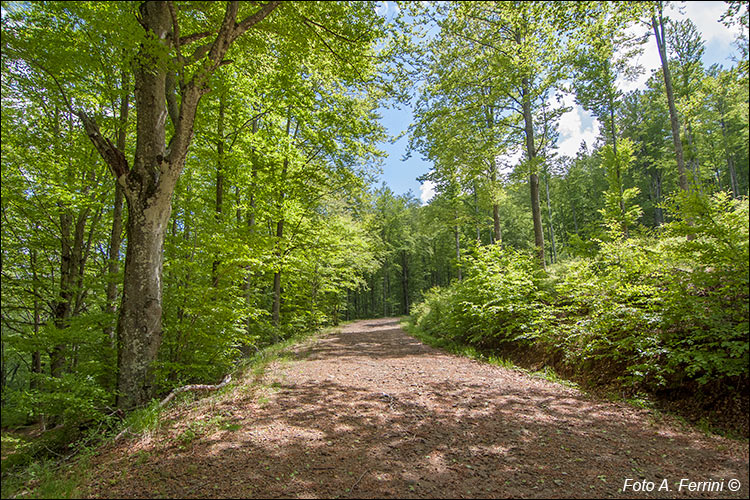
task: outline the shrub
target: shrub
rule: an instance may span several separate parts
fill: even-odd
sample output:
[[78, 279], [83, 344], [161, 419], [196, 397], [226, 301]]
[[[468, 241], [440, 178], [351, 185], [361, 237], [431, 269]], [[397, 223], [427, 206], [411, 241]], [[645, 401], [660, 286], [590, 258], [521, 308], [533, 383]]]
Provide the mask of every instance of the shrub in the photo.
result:
[[466, 279], [447, 288], [431, 290], [413, 312], [417, 328], [482, 348], [538, 346], [575, 371], [589, 371], [586, 378], [603, 382], [618, 380], [637, 389], [655, 390], [728, 383], [734, 380], [748, 380], [748, 200], [733, 200], [723, 192], [710, 197], [693, 194], [677, 196], [666, 205], [669, 211], [682, 213], [682, 218], [666, 225], [659, 234], [633, 230], [631, 239], [611, 231], [612, 241], [602, 242], [597, 254], [557, 266], [550, 294], [531, 256], [494, 245], [480, 249], [466, 263]]

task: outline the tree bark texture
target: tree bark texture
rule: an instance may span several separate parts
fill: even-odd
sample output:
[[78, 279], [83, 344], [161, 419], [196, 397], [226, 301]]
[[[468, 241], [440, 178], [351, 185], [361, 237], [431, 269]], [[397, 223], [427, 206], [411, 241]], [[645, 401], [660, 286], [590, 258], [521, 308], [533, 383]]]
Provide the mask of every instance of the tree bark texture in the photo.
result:
[[[129, 212], [127, 227], [128, 239], [121, 306], [117, 329], [118, 351], [118, 407], [125, 410], [144, 405], [153, 397], [152, 368], [161, 340], [163, 244], [171, 209], [171, 199], [177, 180], [181, 174], [192, 137], [196, 111], [201, 98], [208, 90], [208, 78], [221, 64], [231, 44], [237, 37], [262, 20], [279, 5], [279, 1], [271, 1], [243, 20], [237, 23], [238, 2], [228, 2], [223, 19], [213, 42], [197, 50], [193, 57], [206, 58], [202, 68], [186, 82], [180, 82], [181, 98], [178, 102], [174, 94], [176, 87], [169, 54], [175, 49], [178, 64], [183, 62], [180, 55], [177, 13], [172, 2], [145, 2], [140, 5], [138, 20], [150, 41], [141, 44], [134, 66], [135, 86], [135, 103], [137, 111], [136, 148], [132, 169], [128, 164], [123, 151], [101, 135], [96, 123], [81, 110], [77, 113], [90, 139], [123, 189]], [[172, 121], [174, 133], [166, 145], [166, 118]], [[164, 50], [153, 48], [160, 45]]]
[[679, 121], [676, 109], [672, 81], [667, 59], [665, 33], [661, 7], [661, 2], [659, 6], [658, 21], [656, 15], [652, 16], [652, 25], [654, 32], [662, 65], [664, 79], [670, 116], [670, 122], [677, 163], [679, 175], [679, 182], [680, 188], [684, 191], [688, 191], [688, 185], [685, 167], [682, 142], [680, 136], [680, 130]]
[[526, 77], [522, 79], [522, 108], [524, 120], [524, 127], [527, 156], [531, 169], [529, 179], [533, 223], [535, 239], [535, 244], [537, 248], [537, 257], [542, 269], [546, 269], [544, 249], [544, 238], [539, 197], [539, 178], [534, 165], [534, 160], [536, 157], [536, 151], [534, 141], [533, 118], [531, 113], [530, 80]]

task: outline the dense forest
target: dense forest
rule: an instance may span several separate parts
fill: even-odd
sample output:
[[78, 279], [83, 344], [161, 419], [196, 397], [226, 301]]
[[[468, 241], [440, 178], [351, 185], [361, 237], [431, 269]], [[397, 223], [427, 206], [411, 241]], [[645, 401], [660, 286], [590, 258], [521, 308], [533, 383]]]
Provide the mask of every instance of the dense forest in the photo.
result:
[[[535, 356], [563, 374], [637, 393], [702, 398], [702, 405], [748, 411], [748, 2], [726, 2], [722, 23], [739, 30], [734, 66], [704, 65], [705, 42], [693, 21], [670, 19], [662, 2], [403, 2], [397, 15], [387, 20], [371, 2], [266, 2], [2, 2], [2, 426], [89, 426], [112, 421], [186, 384], [217, 384], [249, 355], [298, 333], [353, 319], [410, 315], [413, 327], [426, 335], [517, 358]], [[419, 180], [434, 184], [436, 195], [425, 205], [412, 194], [398, 194], [377, 180], [387, 134], [378, 114], [386, 106], [413, 106], [414, 122], [404, 125], [410, 153], [427, 159], [434, 167]], [[556, 152], [561, 117], [578, 104], [600, 123], [599, 137], [570, 157]], [[658, 47], [661, 63], [642, 89], [621, 91], [621, 82], [639, 75], [638, 56], [649, 43]]]

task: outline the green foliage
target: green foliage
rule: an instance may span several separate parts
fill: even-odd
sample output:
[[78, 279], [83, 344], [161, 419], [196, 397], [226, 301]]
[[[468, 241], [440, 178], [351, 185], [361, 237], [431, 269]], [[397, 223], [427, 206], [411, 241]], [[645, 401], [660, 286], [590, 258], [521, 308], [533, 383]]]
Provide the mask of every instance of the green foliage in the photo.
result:
[[616, 238], [620, 235], [627, 235], [629, 227], [633, 226], [641, 216], [643, 212], [641, 208], [632, 202], [641, 191], [636, 187], [625, 189], [623, 185], [623, 177], [627, 172], [634, 158], [632, 141], [628, 139], [622, 139], [616, 151], [613, 145], [607, 144], [602, 148], [601, 153], [603, 158], [602, 165], [606, 169], [609, 189], [604, 192], [605, 208], [598, 211], [603, 215], [611, 237]]
[[466, 342], [483, 347], [495, 347], [506, 342], [530, 343], [539, 335], [541, 326], [545, 323], [548, 312], [544, 306], [545, 294], [541, 288], [541, 280], [532, 257], [508, 248], [493, 245], [477, 249], [477, 255], [468, 257], [466, 264], [467, 278], [444, 289], [432, 289], [425, 296], [424, 302], [415, 308], [416, 325], [429, 333], [438, 333], [458, 342]]
[[[716, 384], [747, 377], [748, 258], [747, 207], [748, 175], [747, 36], [739, 37], [740, 59], [733, 68], [702, 66], [703, 40], [690, 21], [669, 24], [670, 59], [693, 191], [674, 198], [677, 182], [663, 80], [656, 73], [643, 89], [623, 93], [616, 82], [635, 73], [632, 63], [638, 48], [624, 29], [641, 14], [636, 4], [449, 3], [404, 5], [392, 25], [368, 2], [283, 2], [261, 24], [235, 40], [221, 66], [209, 75], [202, 47], [225, 14], [221, 2], [179, 3], [173, 20], [185, 41], [178, 48], [146, 36], [134, 3], [5, 2], [2, 31], [2, 159], [0, 251], [2, 275], [2, 420], [5, 427], [44, 422], [68, 429], [109, 427], [117, 382], [117, 324], [127, 243], [116, 205], [115, 181], [82, 127], [80, 110], [86, 113], [133, 167], [138, 139], [132, 70], [143, 56], [174, 72], [174, 100], [179, 106], [191, 77], [204, 73], [206, 93], [197, 109], [189, 153], [173, 194], [163, 253], [161, 344], [153, 367], [157, 397], [183, 384], [216, 382], [247, 358], [266, 359], [266, 347], [344, 319], [414, 313], [419, 328], [476, 357], [486, 348], [540, 347], [573, 371], [597, 369], [603, 380], [615, 378], [646, 389]], [[390, 96], [408, 100], [418, 76], [408, 66], [423, 73], [409, 145], [435, 164], [421, 180], [433, 182], [437, 194], [425, 207], [412, 195], [370, 188], [382, 154], [377, 145], [386, 138], [376, 112]], [[602, 123], [602, 138], [581, 147], [575, 158], [554, 158], [558, 119], [566, 110], [563, 94], [569, 92]], [[527, 175], [542, 171], [549, 198], [543, 229], [554, 234], [559, 259], [547, 278], [538, 274], [529, 255], [534, 239]], [[138, 431], [157, 426], [158, 412], [153, 404], [132, 413], [127, 425]], [[733, 2], [723, 18], [747, 26], [747, 7]], [[239, 6], [239, 19], [257, 11], [257, 4]], [[165, 144], [176, 125], [164, 114]], [[525, 147], [527, 157], [506, 158]]]
[[535, 345], [561, 360], [561, 366], [596, 382], [618, 381], [636, 388], [651, 390], [729, 383], [748, 378], [748, 199], [734, 200], [724, 193], [708, 197], [693, 193], [678, 197], [666, 206], [672, 212], [679, 210], [683, 217], [666, 225], [662, 234], [643, 234], [602, 243], [596, 257], [582, 258], [554, 268], [552, 296], [548, 295], [528, 256], [495, 247], [484, 249], [467, 263], [467, 278], [447, 288], [429, 290], [423, 303], [414, 308], [415, 326], [427, 333], [485, 348]]
[[[748, 199], [734, 200], [725, 193], [719, 193], [709, 198], [692, 192], [678, 197], [672, 202], [679, 205], [685, 218], [671, 223], [666, 231], [671, 237], [662, 243], [665, 250], [673, 258], [672, 278], [662, 292], [665, 303], [665, 317], [670, 327], [663, 333], [669, 346], [668, 366], [675, 369], [682, 368], [687, 376], [704, 383], [717, 378], [747, 376], [748, 366], [748, 276]], [[691, 235], [694, 239], [684, 240], [686, 235]]]

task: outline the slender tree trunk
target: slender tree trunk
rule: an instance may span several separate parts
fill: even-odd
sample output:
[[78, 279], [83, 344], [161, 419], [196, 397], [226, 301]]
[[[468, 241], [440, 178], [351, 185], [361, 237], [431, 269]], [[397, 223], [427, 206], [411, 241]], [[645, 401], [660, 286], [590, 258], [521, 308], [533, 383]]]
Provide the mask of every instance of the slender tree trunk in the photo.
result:
[[577, 219], [576, 208], [575, 202], [571, 200], [571, 211], [573, 219], [574, 225], [575, 234], [579, 235], [579, 228]]
[[544, 251], [544, 239], [539, 198], [539, 179], [535, 164], [536, 152], [534, 141], [533, 120], [531, 112], [530, 87], [529, 79], [525, 77], [522, 81], [522, 106], [524, 121], [525, 138], [528, 162], [531, 169], [529, 180], [533, 221], [535, 240], [535, 244], [537, 248], [537, 258], [543, 270], [546, 266]]
[[[273, 326], [278, 326], [280, 319], [281, 288], [281, 270], [280, 268], [274, 273], [273, 286], [273, 299], [272, 320]], [[280, 242], [283, 236], [284, 219], [277, 222], [276, 238]], [[279, 259], [279, 266], [281, 266], [281, 252], [277, 252], [277, 256]]]
[[478, 199], [478, 192], [477, 181], [478, 180], [474, 179], [473, 184], [473, 189], [474, 207], [475, 217], [476, 235], [477, 245], [481, 244], [481, 228], [479, 212]]
[[[122, 221], [124, 197], [123, 188], [119, 183], [115, 183], [115, 194], [113, 210], [113, 218], [109, 244], [108, 261], [108, 279], [106, 291], [106, 303], [105, 310], [114, 316], [117, 308], [118, 282], [120, 250], [122, 241]], [[120, 121], [116, 147], [121, 151], [125, 151], [130, 90], [130, 72], [124, 67], [121, 71], [121, 84]], [[112, 345], [117, 346], [114, 323], [105, 327], [105, 334], [111, 339]]]
[[695, 140], [692, 125], [690, 121], [686, 121], [686, 137], [688, 142], [689, 158], [690, 167], [694, 180], [700, 179], [699, 170], [699, 162], [697, 152], [697, 147], [695, 144]]
[[[61, 240], [60, 277], [60, 289], [59, 296], [54, 308], [54, 323], [56, 328], [61, 329], [67, 328], [71, 312], [72, 294], [71, 268], [73, 259], [71, 243], [71, 236], [72, 216], [67, 208], [63, 208], [60, 217]], [[57, 344], [50, 350], [50, 373], [52, 377], [61, 378], [65, 360], [65, 345]]]
[[[499, 214], [499, 207], [497, 202], [493, 201], [492, 207], [493, 219], [493, 229], [494, 243], [502, 246], [502, 238]], [[490, 171], [491, 189], [494, 195], [497, 182], [497, 167], [494, 158], [491, 160]], [[493, 110], [491, 107], [486, 109], [488, 129], [494, 127], [494, 117]]]
[[546, 201], [548, 211], [548, 215], [550, 236], [550, 240], [552, 252], [552, 256], [551, 263], [557, 262], [557, 256], [555, 240], [554, 234], [553, 219], [551, 207], [550, 195], [549, 188], [549, 174], [545, 172]]
[[731, 154], [728, 143], [728, 135], [726, 131], [726, 125], [723, 117], [720, 121], [727, 165], [730, 179], [730, 187], [734, 198], [736, 199], [740, 197], [740, 195], [733, 155]]
[[[250, 156], [251, 162], [251, 183], [249, 197], [249, 206], [247, 216], [247, 222], [250, 236], [252, 237], [255, 233], [256, 215], [256, 210], [255, 191], [257, 187], [257, 162], [256, 151], [253, 149]], [[246, 306], [250, 308], [252, 300], [252, 275], [249, 266], [246, 271], [245, 284], [245, 296]], [[252, 316], [249, 313], [245, 321], [246, 325], [246, 333], [250, 336], [252, 328]], [[255, 135], [258, 129], [258, 118], [255, 118], [252, 123], [252, 134]]]
[[[221, 225], [223, 206], [225, 173], [224, 172], [224, 149], [225, 145], [224, 138], [224, 126], [226, 102], [226, 92], [222, 91], [219, 97], [219, 109], [217, 127], [217, 159], [216, 182], [215, 213], [217, 225]], [[218, 268], [220, 264], [220, 259], [216, 257], [212, 265], [213, 287], [217, 288], [219, 284]]]
[[660, 171], [656, 170], [653, 176], [654, 185], [655, 203], [655, 222], [656, 226], [660, 226], [664, 223], [664, 219], [663, 210], [659, 205], [662, 200], [662, 175]]
[[406, 250], [402, 250], [401, 253], [402, 280], [403, 306], [403, 314], [409, 314], [409, 297], [408, 274], [408, 258]]
[[737, 199], [740, 197], [740, 193], [736, 171], [734, 161], [733, 154], [727, 154], [727, 164], [730, 177], [730, 185], [734, 198]]
[[460, 246], [459, 229], [458, 225], [454, 226], [455, 244], [457, 264], [457, 275], [458, 281], [462, 281], [461, 258]]
[[[274, 274], [273, 291], [272, 321], [274, 326], [278, 326], [280, 319], [281, 285], [281, 272], [282, 258], [281, 243], [283, 236], [284, 221], [283, 208], [283, 203], [285, 196], [284, 187], [289, 165], [289, 159], [285, 157], [283, 161], [283, 166], [281, 176], [281, 188], [277, 205], [280, 219], [277, 223], [276, 234], [277, 256], [279, 269]], [[288, 114], [286, 126], [286, 135], [289, 136], [291, 124], [291, 106], [289, 106], [287, 112]]]
[[[77, 218], [74, 227], [72, 214], [67, 208], [61, 207], [62, 212], [60, 216], [61, 240], [60, 289], [59, 296], [54, 308], [53, 322], [56, 328], [61, 329], [68, 328], [70, 319], [74, 312], [74, 305], [81, 293], [83, 270], [85, 260], [84, 253], [84, 247], [85, 225], [88, 218], [89, 208], [83, 209]], [[50, 352], [50, 361], [51, 375], [57, 378], [61, 377], [67, 360], [68, 348], [63, 344], [56, 344]], [[73, 235], [71, 241], [71, 230], [73, 230]]]
[[678, 167], [680, 188], [684, 191], [688, 191], [688, 185], [685, 167], [682, 142], [680, 136], [680, 129], [678, 117], [676, 109], [671, 76], [668, 64], [666, 48], [666, 43], [662, 13], [662, 5], [659, 1], [658, 17], [657, 15], [652, 16], [652, 25], [654, 32], [662, 65], [662, 69], [665, 83], [673, 141]]
[[[38, 289], [38, 277], [36, 268], [37, 258], [37, 252], [33, 248], [30, 252], [30, 259], [33, 281], [32, 287], [34, 294], [34, 308], [33, 317], [34, 323], [33, 327], [35, 339], [38, 339], [39, 331], [41, 324], [41, 310]], [[41, 359], [41, 352], [36, 348], [32, 353], [31, 373], [29, 386], [31, 390], [39, 388], [39, 379], [34, 376], [42, 374]]]
[[[385, 266], [384, 265], [383, 280], [383, 317], [387, 317], [387, 274]], [[386, 263], [387, 265], [387, 260]]]
[[612, 95], [608, 95], [609, 112], [610, 132], [612, 141], [614, 158], [615, 158], [615, 172], [618, 186], [619, 196], [618, 200], [622, 222], [622, 228], [623, 234], [626, 239], [629, 237], [629, 232], [628, 227], [625, 221], [624, 186], [622, 175], [622, 169], [618, 158], [617, 141], [617, 133], [614, 112], [614, 99]]

